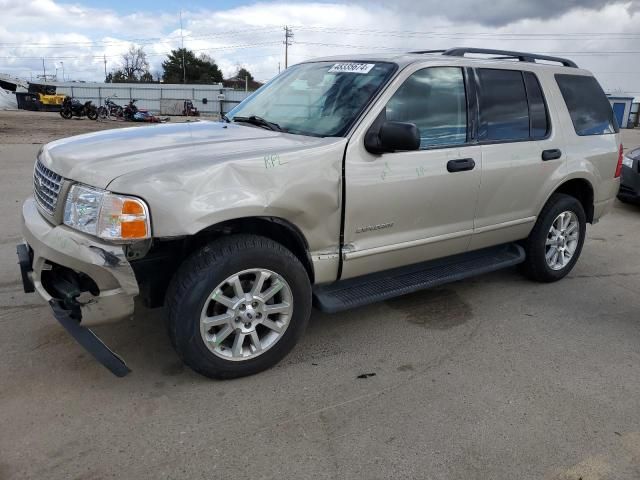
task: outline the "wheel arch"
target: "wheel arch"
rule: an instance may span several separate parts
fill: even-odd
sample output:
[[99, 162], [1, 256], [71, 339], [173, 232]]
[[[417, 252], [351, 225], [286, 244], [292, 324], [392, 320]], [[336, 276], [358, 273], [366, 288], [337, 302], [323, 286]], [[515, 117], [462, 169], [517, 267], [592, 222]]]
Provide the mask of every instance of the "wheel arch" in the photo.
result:
[[226, 220], [203, 229], [192, 236], [192, 243], [198, 246], [203, 245], [221, 236], [241, 233], [264, 236], [281, 244], [288, 249], [300, 260], [308, 274], [312, 285], [314, 282], [315, 274], [308, 242], [301, 230], [293, 223], [283, 218], [270, 216], [251, 216]]
[[592, 223], [594, 216], [594, 191], [592, 183], [588, 179], [582, 178], [572, 178], [567, 180], [566, 180], [557, 187], [546, 200], [548, 201], [551, 196], [556, 193], [561, 193], [569, 195], [577, 199], [582, 204], [586, 217], [588, 223]]

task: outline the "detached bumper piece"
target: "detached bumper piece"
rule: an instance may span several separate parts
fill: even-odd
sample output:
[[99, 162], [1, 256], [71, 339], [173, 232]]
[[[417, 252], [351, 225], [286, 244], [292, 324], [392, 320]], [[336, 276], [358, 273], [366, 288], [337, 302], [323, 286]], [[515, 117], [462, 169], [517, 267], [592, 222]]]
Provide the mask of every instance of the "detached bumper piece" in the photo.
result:
[[99, 362], [115, 375], [122, 378], [132, 371], [127, 366], [123, 359], [114, 352], [107, 346], [89, 329], [81, 326], [78, 311], [64, 309], [62, 301], [53, 299], [49, 303], [53, 311], [54, 316], [73, 338], [82, 346]]
[[[47, 271], [47, 276], [43, 280], [48, 284], [49, 290], [53, 295], [48, 302], [52, 309], [54, 316], [73, 338], [82, 346], [99, 362], [115, 375], [122, 378], [131, 371], [121, 357], [110, 349], [89, 329], [81, 325], [82, 315], [80, 305], [76, 299], [87, 287], [88, 277], [75, 273], [72, 270], [57, 266]], [[16, 247], [21, 274], [25, 293], [31, 293], [35, 291], [35, 285], [32, 278], [33, 266], [33, 251], [29, 245], [19, 243]]]
[[25, 244], [20, 244], [16, 246], [18, 258], [18, 264], [20, 268], [23, 287], [25, 293], [33, 293], [35, 290], [35, 286], [31, 277], [33, 257], [32, 250]]

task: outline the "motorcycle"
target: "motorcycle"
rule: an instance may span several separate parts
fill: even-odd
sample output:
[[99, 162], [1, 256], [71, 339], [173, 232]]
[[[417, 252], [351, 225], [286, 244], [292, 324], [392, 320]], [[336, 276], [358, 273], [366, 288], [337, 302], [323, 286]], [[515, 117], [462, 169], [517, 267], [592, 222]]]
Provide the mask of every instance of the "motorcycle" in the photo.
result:
[[70, 119], [75, 116], [81, 118], [86, 115], [91, 120], [96, 120], [98, 117], [98, 111], [91, 101], [88, 101], [83, 104], [77, 99], [67, 96], [63, 101], [60, 112], [60, 115], [65, 119]]
[[187, 116], [200, 116], [200, 113], [198, 109], [194, 106], [192, 101], [190, 100], [185, 100], [182, 115]]
[[121, 118], [123, 115], [123, 111], [124, 111], [123, 107], [117, 104], [108, 97], [105, 101], [104, 105], [99, 107], [98, 111], [98, 115], [100, 119], [105, 119], [109, 117]]
[[127, 106], [125, 107], [124, 108], [123, 112], [124, 120], [127, 121], [135, 121], [135, 115], [140, 111], [134, 103], [138, 101], [135, 99], [131, 99]]

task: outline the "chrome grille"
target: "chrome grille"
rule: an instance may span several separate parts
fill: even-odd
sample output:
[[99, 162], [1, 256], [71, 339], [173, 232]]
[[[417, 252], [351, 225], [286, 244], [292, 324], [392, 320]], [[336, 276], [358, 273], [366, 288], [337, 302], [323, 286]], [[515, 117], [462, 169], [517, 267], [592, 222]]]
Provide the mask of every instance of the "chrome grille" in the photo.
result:
[[34, 192], [37, 203], [50, 215], [54, 215], [63, 180], [62, 177], [44, 166], [38, 159], [34, 171]]

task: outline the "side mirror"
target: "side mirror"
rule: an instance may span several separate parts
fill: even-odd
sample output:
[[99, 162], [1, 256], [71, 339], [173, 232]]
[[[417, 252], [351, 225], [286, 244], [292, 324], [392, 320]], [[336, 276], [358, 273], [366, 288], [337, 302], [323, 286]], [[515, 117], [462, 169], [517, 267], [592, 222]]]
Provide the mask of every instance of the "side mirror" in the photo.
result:
[[375, 123], [365, 136], [365, 149], [371, 153], [377, 154], [389, 152], [419, 150], [421, 141], [419, 130], [415, 124], [411, 123], [388, 121], [383, 121], [377, 129]]

